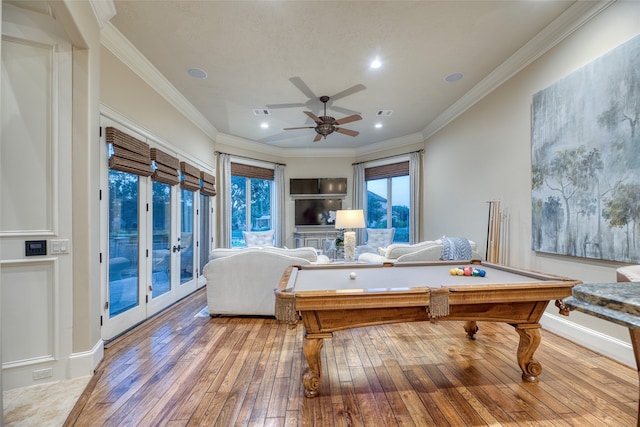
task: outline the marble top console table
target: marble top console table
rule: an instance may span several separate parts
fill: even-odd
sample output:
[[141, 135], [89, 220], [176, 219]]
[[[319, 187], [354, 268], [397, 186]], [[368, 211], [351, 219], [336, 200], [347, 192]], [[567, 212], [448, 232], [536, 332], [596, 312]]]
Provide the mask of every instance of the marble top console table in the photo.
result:
[[[583, 284], [574, 286], [572, 290], [572, 296], [563, 300], [564, 304], [572, 310], [580, 311], [629, 328], [637, 369], [640, 375], [640, 283], [626, 282], [619, 283]], [[640, 427], [640, 401], [639, 399], [637, 425]]]

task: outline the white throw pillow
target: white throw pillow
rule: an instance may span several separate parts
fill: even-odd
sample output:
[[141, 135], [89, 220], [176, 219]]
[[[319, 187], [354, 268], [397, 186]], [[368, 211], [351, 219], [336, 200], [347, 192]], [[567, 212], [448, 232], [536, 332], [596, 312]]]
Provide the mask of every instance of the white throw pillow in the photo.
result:
[[243, 231], [244, 239], [247, 247], [266, 247], [273, 246], [273, 240], [274, 230], [267, 230], [269, 231], [255, 232], [249, 232]]

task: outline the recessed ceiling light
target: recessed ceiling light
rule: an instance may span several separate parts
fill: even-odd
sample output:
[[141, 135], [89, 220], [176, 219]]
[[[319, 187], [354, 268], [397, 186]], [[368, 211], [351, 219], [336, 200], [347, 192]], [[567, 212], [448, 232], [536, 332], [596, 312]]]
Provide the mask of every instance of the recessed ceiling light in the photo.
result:
[[461, 80], [463, 77], [463, 73], [458, 73], [460, 72], [456, 73], [453, 73], [446, 76], [444, 80], [447, 82], [451, 83], [454, 82]]
[[205, 71], [199, 68], [188, 68], [187, 73], [192, 77], [198, 79], [206, 79], [208, 75]]
[[269, 128], [269, 124], [267, 123], [261, 123], [260, 126], [261, 128], [265, 129]]
[[381, 128], [383, 125], [381, 123], [377, 123], [373, 126], [375, 126], [375, 128]]
[[371, 63], [370, 66], [370, 68], [375, 69], [380, 68], [382, 64], [379, 58], [376, 57]]

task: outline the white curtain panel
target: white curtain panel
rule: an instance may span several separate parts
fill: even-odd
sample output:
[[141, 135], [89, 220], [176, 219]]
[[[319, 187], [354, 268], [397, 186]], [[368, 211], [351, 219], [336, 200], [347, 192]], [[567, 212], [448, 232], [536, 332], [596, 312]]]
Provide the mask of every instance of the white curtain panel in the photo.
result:
[[409, 164], [410, 186], [410, 245], [419, 242], [420, 231], [419, 214], [421, 197], [420, 196], [421, 186], [420, 188], [422, 159], [421, 160], [422, 151], [409, 153]]
[[232, 205], [231, 200], [231, 155], [223, 153], [218, 153], [216, 170], [217, 172], [218, 193], [217, 198], [217, 216], [219, 225], [216, 240], [216, 247], [221, 248], [231, 248], [231, 218], [232, 220], [231, 209]]
[[274, 243], [276, 247], [283, 247], [286, 241], [285, 230], [285, 193], [284, 170], [284, 166], [282, 165], [276, 164], [274, 168], [274, 190], [272, 212], [272, 225], [274, 232], [275, 241]]
[[[354, 164], [353, 187], [353, 209], [362, 209], [366, 214], [367, 202], [367, 195], [365, 179], [365, 163]], [[366, 228], [356, 230], [356, 243], [365, 242], [366, 236]], [[366, 223], [366, 217], [365, 219], [365, 225]]]

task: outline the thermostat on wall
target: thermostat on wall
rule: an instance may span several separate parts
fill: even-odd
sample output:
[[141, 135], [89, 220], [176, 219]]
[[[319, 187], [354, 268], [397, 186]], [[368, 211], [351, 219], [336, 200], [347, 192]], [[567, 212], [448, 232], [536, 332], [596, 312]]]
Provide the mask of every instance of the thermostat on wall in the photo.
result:
[[25, 256], [36, 256], [47, 255], [47, 249], [46, 240], [34, 240], [30, 241], [25, 241]]

